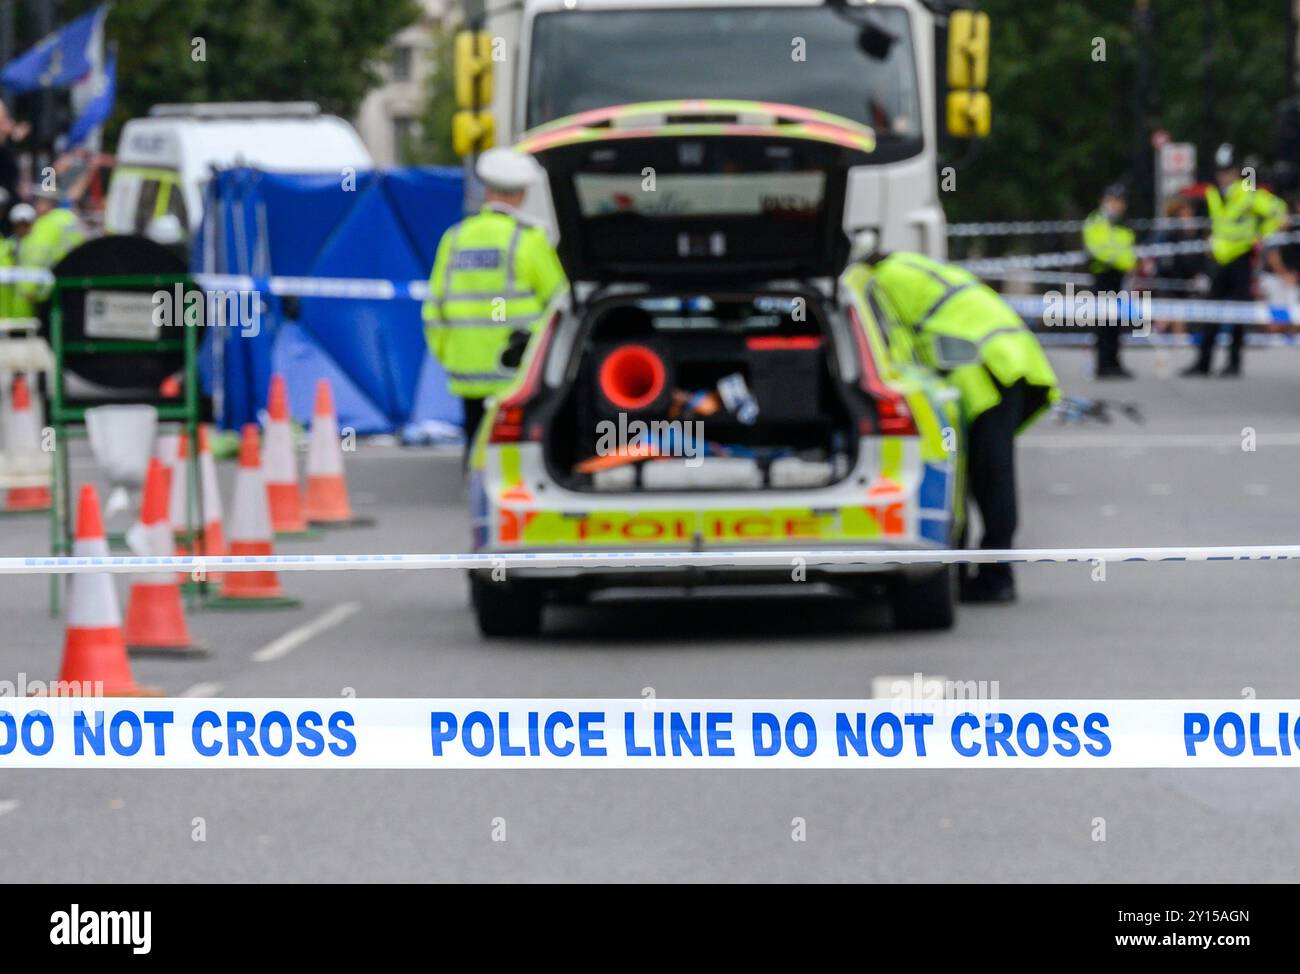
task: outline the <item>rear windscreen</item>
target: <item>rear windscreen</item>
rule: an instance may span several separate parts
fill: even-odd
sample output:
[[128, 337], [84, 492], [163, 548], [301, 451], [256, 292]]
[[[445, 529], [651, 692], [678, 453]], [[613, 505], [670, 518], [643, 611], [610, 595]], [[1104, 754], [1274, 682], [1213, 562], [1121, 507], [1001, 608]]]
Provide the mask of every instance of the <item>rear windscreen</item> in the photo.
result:
[[646, 177], [636, 174], [614, 174], [580, 173], [575, 176], [575, 187], [581, 214], [588, 218], [628, 212], [647, 217], [786, 215], [814, 219], [823, 202], [826, 173], [815, 171], [752, 174], [731, 173], [705, 174], [664, 174], [656, 177], [654, 191], [646, 192]]

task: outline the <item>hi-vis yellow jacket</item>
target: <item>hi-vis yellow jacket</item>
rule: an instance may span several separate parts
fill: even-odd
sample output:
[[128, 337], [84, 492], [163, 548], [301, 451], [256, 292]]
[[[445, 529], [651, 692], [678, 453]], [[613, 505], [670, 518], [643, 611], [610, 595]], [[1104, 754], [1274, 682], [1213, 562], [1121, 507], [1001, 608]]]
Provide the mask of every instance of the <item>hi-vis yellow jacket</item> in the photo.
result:
[[[1018, 314], [998, 294], [966, 270], [911, 252], [894, 252], [876, 264], [872, 275], [902, 324], [915, 330], [920, 357], [931, 367], [947, 372], [948, 380], [959, 390], [965, 418], [970, 422], [1002, 401], [997, 382], [1006, 387], [1020, 380], [1045, 390], [1044, 407], [1059, 397], [1058, 379], [1038, 341]], [[965, 343], [962, 356], [945, 353], [945, 342]], [[1021, 423], [1024, 430], [1037, 417], [1041, 409]]]
[[1126, 273], [1135, 267], [1137, 261], [1134, 248], [1135, 234], [1130, 228], [1112, 222], [1105, 212], [1099, 209], [1088, 216], [1084, 224], [1082, 233], [1084, 246], [1092, 259], [1090, 268], [1094, 274], [1111, 268]]
[[[65, 208], [55, 208], [38, 217], [18, 246], [17, 260], [19, 265], [28, 269], [51, 269], [69, 252], [85, 240], [85, 232], [75, 213]], [[52, 284], [21, 282], [16, 287], [21, 297], [34, 304], [47, 299], [54, 288]]]
[[461, 398], [482, 398], [499, 393], [513, 381], [514, 370], [501, 368], [499, 358], [514, 331], [537, 328], [548, 303], [568, 283], [558, 257], [541, 229], [526, 223], [510, 210], [489, 205], [449, 229], [440, 242], [429, 283], [430, 295], [422, 310], [429, 347], [447, 373], [450, 391]]
[[1225, 265], [1250, 252], [1257, 242], [1280, 228], [1286, 217], [1286, 204], [1267, 190], [1249, 188], [1244, 180], [1238, 180], [1228, 188], [1226, 195], [1221, 194], [1217, 186], [1212, 185], [1206, 191], [1206, 204], [1211, 223], [1210, 248], [1217, 264]]

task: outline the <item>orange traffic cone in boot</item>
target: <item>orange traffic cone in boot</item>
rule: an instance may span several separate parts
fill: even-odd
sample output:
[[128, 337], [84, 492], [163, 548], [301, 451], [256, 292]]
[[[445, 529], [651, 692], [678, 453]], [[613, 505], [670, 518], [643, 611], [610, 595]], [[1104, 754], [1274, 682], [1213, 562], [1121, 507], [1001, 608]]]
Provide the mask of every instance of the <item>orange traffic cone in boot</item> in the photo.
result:
[[[6, 416], [4, 441], [9, 452], [26, 457], [38, 458], [42, 456], [41, 443], [41, 424], [31, 400], [30, 390], [25, 376], [19, 372], [14, 378], [9, 409]], [[8, 490], [4, 511], [16, 513], [21, 512], [48, 511], [51, 505], [51, 494], [48, 484], [34, 486], [14, 487]]]
[[[161, 696], [160, 691], [143, 688], [136, 684], [131, 674], [116, 595], [111, 574], [73, 574], [69, 583], [63, 660], [59, 675], [60, 691], [67, 692], [68, 684], [76, 684], [81, 695], [92, 695], [101, 687], [103, 694], [113, 696]], [[73, 557], [101, 558], [109, 554], [96, 489], [87, 483], [80, 489]]]
[[[258, 428], [255, 423], [243, 426], [240, 455], [229, 528], [231, 557], [273, 554], [272, 534], [267, 491], [261, 465]], [[214, 607], [277, 607], [299, 605], [299, 601], [284, 597], [277, 574], [273, 571], [225, 571], [220, 598], [208, 604]]]
[[359, 523], [353, 516], [346, 484], [342, 451], [329, 380], [323, 378], [318, 381], [307, 458], [307, 483], [304, 510], [306, 519], [311, 523], [338, 526]]
[[272, 530], [277, 535], [307, 534], [308, 526], [304, 516], [293, 443], [293, 433], [289, 418], [287, 388], [283, 375], [272, 375], [268, 399], [268, 417], [264, 455], [264, 468]]
[[[174, 573], [145, 573], [134, 578], [130, 591], [125, 626], [125, 639], [130, 652], [146, 652], [162, 655], [192, 655], [204, 652], [192, 642], [185, 619], [179, 587]], [[160, 461], [155, 458], [150, 461], [143, 492], [140, 522], [128, 534], [128, 541], [137, 554], [144, 556], [171, 556], [174, 550], [174, 539], [168, 515], [168, 476]]]

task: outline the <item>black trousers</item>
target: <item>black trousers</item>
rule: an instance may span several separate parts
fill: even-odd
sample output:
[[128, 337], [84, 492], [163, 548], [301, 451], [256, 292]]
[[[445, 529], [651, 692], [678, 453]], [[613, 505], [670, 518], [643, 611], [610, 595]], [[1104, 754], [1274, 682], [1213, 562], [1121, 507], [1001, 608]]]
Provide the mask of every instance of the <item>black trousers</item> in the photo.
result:
[[[1018, 429], [1030, 412], [1040, 404], [1042, 393], [1022, 380], [1006, 388], [998, 383], [1002, 396], [1000, 403], [983, 413], [972, 422], [968, 432], [968, 461], [967, 468], [970, 491], [983, 523], [983, 533], [978, 547], [985, 549], [1008, 549], [1012, 547], [1018, 519], [1014, 440]], [[1011, 580], [1011, 566], [1003, 564], [990, 565], [979, 565], [979, 577], [997, 580]]]
[[[1214, 269], [1209, 297], [1213, 300], [1250, 300], [1252, 276], [1251, 254], [1248, 253], [1227, 264]], [[1200, 343], [1195, 367], [1201, 372], [1210, 371], [1215, 341], [1222, 324], [1206, 324], [1200, 328]], [[1243, 325], [1234, 323], [1231, 327], [1230, 366], [1240, 367], [1244, 344], [1245, 330]]]
[[463, 414], [462, 426], [464, 433], [465, 442], [462, 461], [463, 468], [467, 468], [469, 457], [475, 436], [483, 418], [485, 410], [484, 399], [480, 398], [462, 398]]
[[[1121, 329], [1116, 322], [1099, 322], [1095, 329], [1096, 366], [1098, 371], [1120, 368]], [[1114, 268], [1094, 273], [1094, 292], [1119, 291], [1122, 287], [1125, 273]]]

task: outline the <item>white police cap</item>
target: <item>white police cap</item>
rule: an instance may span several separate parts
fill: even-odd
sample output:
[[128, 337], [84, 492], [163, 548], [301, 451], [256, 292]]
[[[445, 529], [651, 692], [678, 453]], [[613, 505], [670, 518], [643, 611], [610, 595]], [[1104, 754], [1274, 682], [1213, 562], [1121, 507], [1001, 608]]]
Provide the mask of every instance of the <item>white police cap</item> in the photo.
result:
[[19, 202], [10, 209], [8, 216], [10, 224], [23, 223], [32, 223], [36, 218], [36, 214], [34, 209], [30, 204], [23, 202]]
[[524, 191], [534, 182], [535, 174], [534, 165], [529, 158], [513, 150], [499, 147], [490, 149], [481, 154], [477, 162], [476, 169], [477, 176], [488, 188], [507, 193]]

